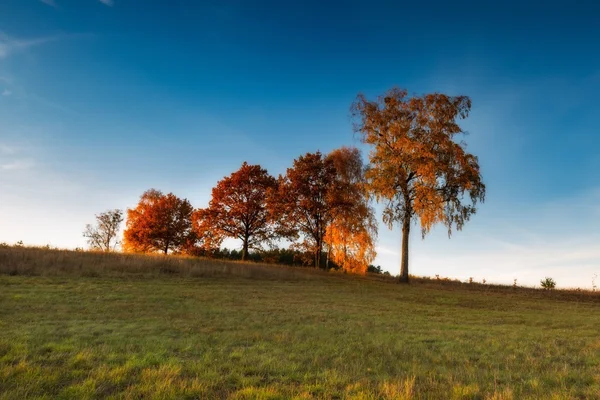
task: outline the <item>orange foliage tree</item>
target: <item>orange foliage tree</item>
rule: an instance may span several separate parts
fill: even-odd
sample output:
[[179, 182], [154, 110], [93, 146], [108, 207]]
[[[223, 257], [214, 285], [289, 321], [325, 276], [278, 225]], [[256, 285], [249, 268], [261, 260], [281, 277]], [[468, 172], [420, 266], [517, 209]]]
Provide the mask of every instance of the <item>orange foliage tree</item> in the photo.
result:
[[286, 227], [291, 231], [302, 233], [304, 240], [302, 244], [303, 249], [311, 252], [314, 256], [314, 266], [318, 268], [321, 266], [321, 256], [326, 232], [336, 213], [341, 206], [340, 199], [336, 194], [336, 172], [333, 160], [325, 157], [319, 151], [315, 153], [308, 153], [293, 161], [293, 168], [288, 168], [285, 176], [279, 176], [279, 194], [278, 198], [280, 207], [277, 213]]
[[143, 193], [136, 208], [127, 210], [127, 220], [123, 246], [125, 251], [138, 252], [162, 252], [166, 254], [170, 252], [181, 252], [187, 248], [196, 240], [192, 228], [191, 219], [193, 208], [187, 199], [181, 199], [170, 193], [165, 195], [160, 191], [151, 189]]
[[269, 243], [276, 238], [278, 233], [276, 221], [272, 218], [268, 205], [270, 193], [275, 190], [278, 182], [268, 172], [259, 165], [250, 165], [244, 162], [239, 170], [224, 178], [212, 190], [212, 197], [208, 208], [196, 210], [194, 217], [195, 225], [199, 237], [204, 238], [212, 244], [226, 237], [242, 240], [242, 261], [247, 259], [249, 249], [259, 248], [265, 243]]
[[212, 256], [219, 251], [222, 242], [224, 238], [222, 234], [214, 229], [213, 225], [213, 221], [209, 218], [209, 214], [200, 209], [193, 212], [192, 217], [192, 228], [194, 235], [195, 241], [189, 243], [185, 250], [186, 254], [197, 256]]
[[370, 205], [365, 186], [364, 166], [360, 152], [357, 148], [342, 147], [333, 151], [326, 158], [332, 161], [336, 172], [335, 178], [336, 182], [333, 186], [336, 190], [336, 203], [340, 205], [336, 211], [335, 216], [327, 228], [324, 240], [328, 246], [328, 254], [335, 263], [345, 270], [354, 273], [365, 274], [369, 265], [374, 259], [376, 255], [375, 248], [375, 243], [377, 235], [377, 226], [373, 209]]
[[438, 93], [409, 97], [406, 90], [394, 88], [371, 102], [360, 93], [352, 106], [352, 112], [355, 119], [355, 131], [360, 134], [363, 142], [372, 145], [370, 156], [370, 166], [366, 173], [368, 189], [378, 201], [385, 201], [384, 221], [391, 228], [396, 221], [402, 224], [402, 252], [400, 282], [409, 282], [408, 257], [408, 244], [411, 220], [416, 219], [420, 221], [422, 236], [426, 235], [435, 223], [446, 224], [450, 237], [454, 225], [459, 231], [475, 212], [477, 203], [485, 199], [485, 186], [482, 181], [477, 157], [466, 152], [465, 144], [455, 142], [454, 138], [463, 132], [457, 121], [468, 116], [471, 106], [471, 99], [465, 96], [449, 96]]

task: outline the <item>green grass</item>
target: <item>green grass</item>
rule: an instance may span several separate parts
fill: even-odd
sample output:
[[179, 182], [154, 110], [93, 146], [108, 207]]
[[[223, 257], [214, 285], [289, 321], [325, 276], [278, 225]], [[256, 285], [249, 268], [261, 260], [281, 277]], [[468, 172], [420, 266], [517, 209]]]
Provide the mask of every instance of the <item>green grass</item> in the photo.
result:
[[543, 292], [467, 290], [438, 284], [405, 286], [373, 281], [321, 276], [316, 279], [250, 279], [242, 277], [128, 276], [105, 277], [0, 275], [0, 399], [47, 398], [223, 398], [246, 399], [313, 398], [400, 399], [404, 398], [479, 399], [600, 398], [600, 305], [594, 301], [561, 300]]

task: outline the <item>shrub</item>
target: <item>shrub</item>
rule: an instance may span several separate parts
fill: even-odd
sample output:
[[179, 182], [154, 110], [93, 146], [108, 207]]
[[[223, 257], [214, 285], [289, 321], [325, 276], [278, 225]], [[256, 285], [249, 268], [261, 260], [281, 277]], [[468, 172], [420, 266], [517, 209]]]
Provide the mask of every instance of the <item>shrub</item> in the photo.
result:
[[555, 288], [556, 284], [556, 283], [552, 278], [548, 277], [545, 277], [547, 278], [541, 280], [540, 283], [541, 286], [546, 290], [551, 290]]

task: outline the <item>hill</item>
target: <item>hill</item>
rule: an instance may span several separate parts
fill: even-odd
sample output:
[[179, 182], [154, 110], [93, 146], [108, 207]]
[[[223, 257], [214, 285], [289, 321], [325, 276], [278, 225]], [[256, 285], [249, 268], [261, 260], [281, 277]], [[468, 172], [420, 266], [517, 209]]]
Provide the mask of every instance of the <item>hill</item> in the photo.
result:
[[597, 398], [600, 391], [600, 309], [597, 294], [544, 291], [418, 280], [412, 285], [394, 285], [379, 277], [362, 278], [295, 268], [193, 259], [84, 253], [52, 250], [4, 248], [0, 250], [0, 398], [172, 398], [355, 398], [359, 399], [438, 398], [504, 399], [539, 398]]

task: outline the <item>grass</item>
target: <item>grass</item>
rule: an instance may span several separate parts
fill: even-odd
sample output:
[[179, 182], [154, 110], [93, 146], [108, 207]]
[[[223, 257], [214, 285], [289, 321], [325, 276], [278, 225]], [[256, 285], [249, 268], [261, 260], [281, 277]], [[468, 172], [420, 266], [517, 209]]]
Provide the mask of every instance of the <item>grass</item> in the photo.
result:
[[424, 281], [409, 286], [274, 266], [135, 256], [115, 256], [30, 249], [0, 249], [0, 399], [47, 398], [162, 398], [302, 399], [319, 398], [392, 399], [424, 398], [447, 399], [600, 398], [600, 305], [598, 296], [453, 284]]

